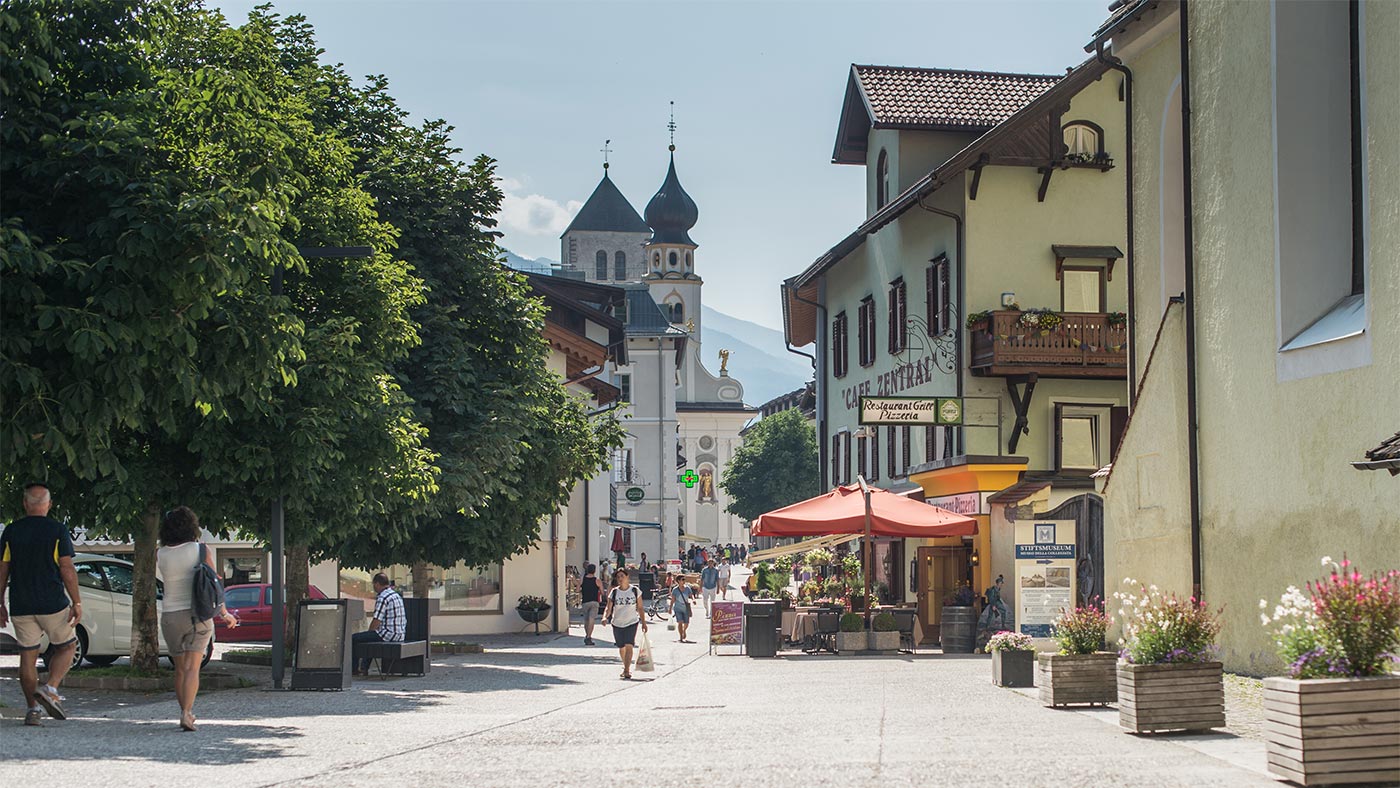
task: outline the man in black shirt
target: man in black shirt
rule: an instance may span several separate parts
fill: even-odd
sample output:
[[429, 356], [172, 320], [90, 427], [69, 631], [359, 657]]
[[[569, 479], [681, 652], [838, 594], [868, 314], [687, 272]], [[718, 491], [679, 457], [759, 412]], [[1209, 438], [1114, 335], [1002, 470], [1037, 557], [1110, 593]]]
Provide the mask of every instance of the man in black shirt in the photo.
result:
[[[57, 720], [66, 718], [57, 689], [71, 666], [77, 641], [75, 628], [81, 618], [81, 605], [73, 560], [74, 550], [68, 531], [63, 525], [47, 516], [51, 506], [50, 491], [42, 483], [32, 483], [25, 486], [24, 505], [26, 516], [12, 523], [0, 533], [0, 627], [12, 620], [20, 651], [20, 679], [28, 710], [25, 719], [25, 725], [41, 725], [41, 707]], [[38, 684], [37, 659], [42, 636], [47, 636], [52, 648], [48, 660], [48, 682], [43, 687]], [[4, 600], [7, 587], [9, 591], [8, 610]]]

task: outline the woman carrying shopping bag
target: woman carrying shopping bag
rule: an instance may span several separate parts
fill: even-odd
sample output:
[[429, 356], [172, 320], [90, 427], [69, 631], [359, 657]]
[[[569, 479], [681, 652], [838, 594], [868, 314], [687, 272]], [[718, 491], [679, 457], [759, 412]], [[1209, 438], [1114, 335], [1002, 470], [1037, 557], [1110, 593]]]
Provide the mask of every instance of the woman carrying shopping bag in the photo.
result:
[[638, 625], [645, 634], [647, 628], [641, 595], [638, 588], [631, 586], [629, 572], [625, 569], [619, 568], [615, 573], [616, 586], [608, 593], [607, 607], [603, 621], [604, 625], [612, 624], [615, 644], [619, 650], [623, 665], [622, 680], [630, 680]]

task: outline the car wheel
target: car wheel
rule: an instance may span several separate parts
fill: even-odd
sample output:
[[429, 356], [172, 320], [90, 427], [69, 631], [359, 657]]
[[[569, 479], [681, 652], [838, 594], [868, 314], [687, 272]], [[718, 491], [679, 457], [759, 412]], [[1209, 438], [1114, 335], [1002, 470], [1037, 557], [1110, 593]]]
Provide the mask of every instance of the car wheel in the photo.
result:
[[112, 665], [119, 657], [115, 655], [90, 655], [85, 657], [85, 661], [90, 665], [97, 667], [104, 667]]
[[[81, 626], [75, 629], [76, 645], [70, 670], [78, 668], [87, 655], [88, 647], [88, 638]], [[51, 659], [55, 651], [51, 644], [42, 657], [44, 669], [47, 672], [51, 663]]]

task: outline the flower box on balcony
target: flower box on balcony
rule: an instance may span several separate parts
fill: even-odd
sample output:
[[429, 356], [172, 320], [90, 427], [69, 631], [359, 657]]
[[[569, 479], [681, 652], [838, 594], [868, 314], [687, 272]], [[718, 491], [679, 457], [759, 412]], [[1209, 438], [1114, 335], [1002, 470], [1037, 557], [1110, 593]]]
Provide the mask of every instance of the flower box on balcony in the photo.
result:
[[1400, 783], [1400, 675], [1349, 678], [1295, 679], [1274, 676], [1264, 680], [1265, 732], [1270, 773], [1302, 785], [1357, 783]]

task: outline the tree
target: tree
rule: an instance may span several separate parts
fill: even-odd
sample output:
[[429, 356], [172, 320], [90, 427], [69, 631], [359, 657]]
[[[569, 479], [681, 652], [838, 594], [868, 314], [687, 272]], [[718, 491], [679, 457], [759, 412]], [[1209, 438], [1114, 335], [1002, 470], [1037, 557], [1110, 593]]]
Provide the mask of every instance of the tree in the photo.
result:
[[819, 495], [818, 451], [813, 427], [798, 409], [790, 409], [762, 419], [747, 432], [741, 445], [728, 465], [720, 485], [731, 498], [727, 511], [749, 521], [754, 520], [763, 513]]

